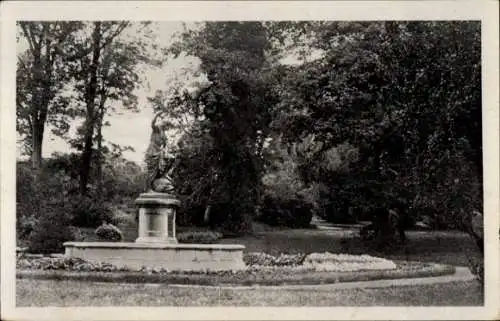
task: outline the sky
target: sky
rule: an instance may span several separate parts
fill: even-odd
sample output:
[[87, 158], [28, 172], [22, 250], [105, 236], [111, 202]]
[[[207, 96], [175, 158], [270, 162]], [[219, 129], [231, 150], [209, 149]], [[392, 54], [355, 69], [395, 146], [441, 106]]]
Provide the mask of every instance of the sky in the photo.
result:
[[[123, 157], [142, 165], [149, 140], [151, 129], [150, 123], [153, 117], [153, 112], [147, 98], [152, 97], [157, 90], [168, 90], [170, 80], [176, 79], [188, 85], [194, 79], [187, 79], [184, 75], [183, 70], [195, 70], [200, 62], [194, 57], [181, 56], [176, 59], [169, 59], [162, 68], [150, 66], [142, 66], [142, 70], [149, 85], [144, 85], [135, 90], [139, 103], [139, 112], [123, 111], [106, 117], [105, 121], [109, 121], [110, 126], [103, 128], [103, 137], [107, 141], [124, 146], [131, 146], [135, 151], [124, 151]], [[169, 22], [155, 22], [153, 29], [158, 42], [158, 47], [166, 47], [172, 42], [174, 34], [183, 30], [183, 22], [167, 21]], [[42, 157], [49, 157], [55, 152], [67, 153], [72, 150], [65, 140], [53, 135], [47, 127], [42, 147]], [[299, 61], [290, 56], [281, 61], [286, 64], [295, 64]], [[27, 48], [27, 43], [18, 42], [17, 52], [21, 52]], [[72, 132], [80, 124], [81, 120], [72, 122]], [[22, 159], [20, 144], [18, 144], [17, 157]], [[122, 36], [126, 38], [133, 32], [133, 28]], [[190, 22], [187, 27], [194, 26]]]

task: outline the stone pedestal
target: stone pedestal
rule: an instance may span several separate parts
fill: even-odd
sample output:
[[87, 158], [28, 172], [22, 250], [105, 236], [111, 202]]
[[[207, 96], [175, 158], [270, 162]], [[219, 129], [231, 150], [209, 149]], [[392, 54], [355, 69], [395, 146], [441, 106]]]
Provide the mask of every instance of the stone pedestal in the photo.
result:
[[138, 237], [135, 243], [158, 243], [177, 244], [175, 225], [176, 227], [176, 212], [181, 202], [171, 194], [151, 192], [141, 194], [135, 203], [139, 208]]

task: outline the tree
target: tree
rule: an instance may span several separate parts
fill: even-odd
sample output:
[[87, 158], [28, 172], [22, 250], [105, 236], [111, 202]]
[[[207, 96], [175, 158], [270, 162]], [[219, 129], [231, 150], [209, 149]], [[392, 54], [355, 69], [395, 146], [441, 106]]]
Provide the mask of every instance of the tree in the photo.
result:
[[[84, 123], [78, 130], [78, 135], [71, 140], [72, 145], [81, 150], [80, 193], [86, 194], [91, 174], [91, 166], [94, 152], [97, 159], [96, 166], [98, 190], [102, 184], [102, 153], [104, 139], [102, 133], [102, 127], [109, 124], [104, 121], [105, 116], [113, 112], [119, 106], [127, 110], [137, 111], [137, 98], [134, 92], [140, 80], [138, 67], [142, 64], [160, 64], [147, 54], [147, 39], [139, 39], [143, 32], [129, 22], [103, 22], [97, 21], [88, 25], [88, 30], [78, 48], [85, 53], [82, 58], [72, 65], [74, 87]], [[135, 38], [131, 36], [124, 36], [124, 31], [132, 27], [136, 28]]]
[[70, 43], [74, 42], [76, 33], [81, 29], [82, 24], [77, 22], [28, 22], [24, 21], [18, 22], [19, 36], [17, 45], [27, 43], [27, 49], [18, 54], [16, 86], [16, 99], [17, 131], [23, 138], [23, 146], [26, 153], [30, 155], [33, 168], [40, 169], [42, 157], [42, 146], [47, 122], [54, 126], [56, 130], [66, 131], [68, 127], [65, 117], [72, 114], [64, 112], [68, 105], [68, 100], [60, 94], [68, 80], [68, 71], [66, 62], [74, 58], [68, 51]]
[[271, 107], [276, 100], [266, 80], [269, 65], [265, 54], [270, 48], [265, 27], [259, 22], [206, 22], [197, 30], [186, 30], [169, 51], [177, 55], [183, 52], [199, 58], [201, 62], [200, 69], [207, 77], [210, 84], [199, 91], [196, 99], [206, 121], [206, 127], [213, 141], [215, 153], [214, 165], [220, 178], [217, 195], [212, 195], [216, 206], [225, 218], [220, 224], [226, 229], [235, 232], [250, 230], [250, 221], [255, 211], [255, 205], [259, 203], [260, 180], [262, 173], [262, 164], [260, 154], [261, 147], [269, 125]]

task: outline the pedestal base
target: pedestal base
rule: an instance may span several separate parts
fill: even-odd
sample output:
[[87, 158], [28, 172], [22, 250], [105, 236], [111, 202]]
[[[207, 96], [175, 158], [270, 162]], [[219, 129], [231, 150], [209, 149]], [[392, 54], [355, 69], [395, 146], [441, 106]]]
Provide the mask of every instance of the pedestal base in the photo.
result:
[[65, 256], [71, 258], [78, 258], [94, 262], [104, 262], [112, 264], [118, 267], [124, 267], [134, 269], [139, 269], [143, 267], [158, 268], [164, 268], [171, 271], [175, 270], [190, 271], [219, 270], [236, 270], [246, 268], [243, 259], [243, 250], [246, 248], [242, 245], [231, 244], [175, 244], [155, 243], [95, 242], [65, 242]]
[[135, 203], [139, 208], [139, 222], [138, 237], [135, 243], [152, 243], [177, 244], [175, 229], [175, 222], [176, 212], [179, 205], [180, 201], [170, 194], [153, 192], [149, 192], [141, 194]]

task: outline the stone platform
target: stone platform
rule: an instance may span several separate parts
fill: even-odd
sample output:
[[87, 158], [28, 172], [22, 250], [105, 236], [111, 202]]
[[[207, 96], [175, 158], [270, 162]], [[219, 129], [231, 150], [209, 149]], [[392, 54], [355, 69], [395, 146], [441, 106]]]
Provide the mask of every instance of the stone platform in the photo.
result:
[[109, 263], [119, 267], [127, 267], [133, 269], [138, 269], [142, 267], [163, 268], [170, 270], [178, 270], [197, 271], [209, 269], [210, 270], [236, 270], [244, 268], [243, 255], [244, 245], [202, 244], [133, 243], [120, 242], [65, 242], [65, 257], [78, 258], [90, 261]]

